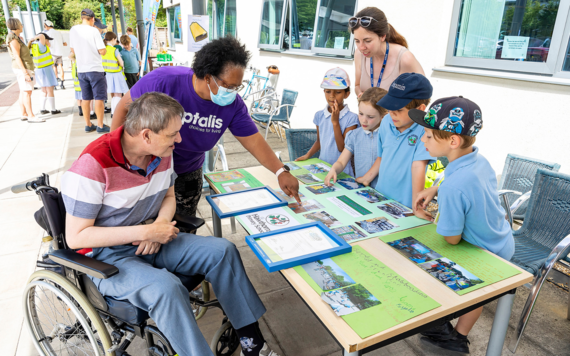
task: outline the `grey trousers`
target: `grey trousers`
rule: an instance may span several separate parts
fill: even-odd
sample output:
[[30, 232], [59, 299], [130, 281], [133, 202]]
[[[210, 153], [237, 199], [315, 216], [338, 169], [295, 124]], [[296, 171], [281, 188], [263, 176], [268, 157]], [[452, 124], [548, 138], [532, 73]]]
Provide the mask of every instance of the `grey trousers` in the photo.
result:
[[194, 318], [187, 290], [173, 273], [188, 275], [202, 274], [211, 283], [218, 299], [234, 327], [238, 329], [255, 322], [264, 314], [266, 310], [246, 274], [238, 251], [234, 244], [222, 238], [207, 237], [184, 233], [179, 233], [178, 237], [170, 243], [163, 245], [158, 253], [151, 255], [135, 256], [136, 246], [119, 246], [94, 249], [94, 257], [98, 260], [111, 264], [119, 268], [119, 273], [108, 279], [92, 278], [101, 293], [119, 300], [127, 300], [134, 305], [147, 311], [179, 355], [190, 356], [212, 355], [208, 344], [202, 335]]

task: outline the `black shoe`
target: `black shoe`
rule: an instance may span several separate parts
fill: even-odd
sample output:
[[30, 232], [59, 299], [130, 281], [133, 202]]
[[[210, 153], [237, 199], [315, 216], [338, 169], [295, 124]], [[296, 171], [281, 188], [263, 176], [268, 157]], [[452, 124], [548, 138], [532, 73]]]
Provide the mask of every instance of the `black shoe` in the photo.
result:
[[90, 117], [91, 120], [96, 120], [97, 118], [96, 114], [91, 114]]
[[470, 354], [469, 347], [470, 343], [466, 336], [461, 335], [454, 329], [450, 338], [444, 340], [425, 337], [420, 338], [422, 341], [441, 348], [444, 349], [462, 353], [466, 354]]
[[434, 327], [426, 331], [422, 332], [421, 333], [422, 336], [426, 336], [427, 337], [436, 339], [445, 340], [451, 338], [451, 336], [454, 330], [454, 328], [450, 322], [449, 321], [439, 326]]
[[42, 110], [41, 109], [40, 114], [44, 115], [50, 113], [50, 111], [46, 110]]
[[83, 116], [83, 114], [82, 107], [80, 106], [78, 106], [79, 112], [79, 116]]
[[59, 110], [53, 110], [55, 111], [51, 111], [52, 116], [53, 115], [59, 114], [62, 112]]
[[105, 108], [104, 112], [107, 113], [109, 113], [113, 110], [110, 108]]
[[62, 80], [60, 88], [63, 89], [65, 89], [63, 81]]

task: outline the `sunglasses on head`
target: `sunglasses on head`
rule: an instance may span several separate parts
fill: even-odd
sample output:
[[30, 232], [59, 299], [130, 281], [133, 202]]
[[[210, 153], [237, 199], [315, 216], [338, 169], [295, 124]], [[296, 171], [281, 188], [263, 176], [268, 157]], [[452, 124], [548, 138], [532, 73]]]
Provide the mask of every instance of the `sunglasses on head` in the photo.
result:
[[363, 27], [368, 27], [372, 22], [373, 21], [377, 21], [376, 19], [370, 16], [365, 16], [361, 17], [351, 17], [348, 22], [348, 23], [351, 28], [355, 27], [359, 24]]

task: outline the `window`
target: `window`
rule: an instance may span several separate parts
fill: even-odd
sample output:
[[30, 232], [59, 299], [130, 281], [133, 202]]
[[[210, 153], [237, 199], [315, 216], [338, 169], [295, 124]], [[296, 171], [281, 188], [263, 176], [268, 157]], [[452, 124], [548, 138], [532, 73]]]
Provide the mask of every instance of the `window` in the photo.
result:
[[207, 5], [207, 13], [209, 17], [209, 27], [210, 39], [218, 39], [227, 35], [236, 36], [236, 0], [208, 0]]
[[348, 27], [348, 19], [356, 14], [357, 0], [264, 0], [262, 9], [258, 48], [279, 50], [351, 57], [353, 52], [353, 44], [352, 35]]
[[570, 0], [455, 0], [446, 64], [460, 66], [531, 73], [559, 76], [562, 71], [570, 71], [570, 64], [568, 43], [570, 35], [565, 29], [570, 21], [569, 11], [570, 7]]
[[177, 42], [182, 42], [182, 19], [180, 10], [180, 6], [175, 6], [167, 9], [167, 20], [168, 24], [169, 40], [168, 47], [172, 48], [176, 47], [173, 45]]

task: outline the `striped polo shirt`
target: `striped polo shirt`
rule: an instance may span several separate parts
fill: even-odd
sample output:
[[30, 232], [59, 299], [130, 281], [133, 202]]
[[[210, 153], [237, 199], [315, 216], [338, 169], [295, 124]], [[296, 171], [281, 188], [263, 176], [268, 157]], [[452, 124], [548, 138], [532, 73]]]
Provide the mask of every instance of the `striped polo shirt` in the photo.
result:
[[99, 138], [88, 145], [72, 166], [62, 177], [61, 189], [67, 213], [73, 216], [86, 219], [95, 219], [94, 225], [106, 227], [137, 225], [146, 220], [157, 216], [164, 198], [169, 188], [174, 185], [176, 174], [173, 169], [172, 156], [161, 159], [152, 159], [145, 172], [137, 167], [130, 165], [124, 155], [121, 143], [121, 137], [124, 132], [122, 127]]

